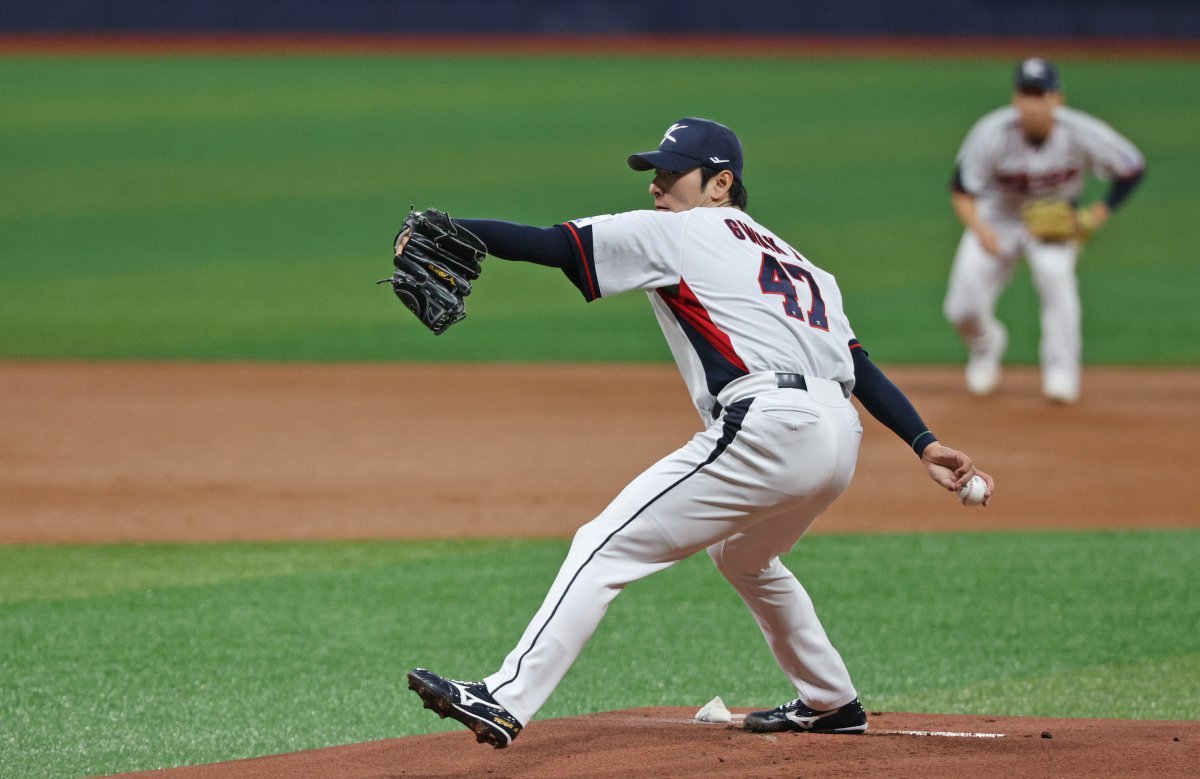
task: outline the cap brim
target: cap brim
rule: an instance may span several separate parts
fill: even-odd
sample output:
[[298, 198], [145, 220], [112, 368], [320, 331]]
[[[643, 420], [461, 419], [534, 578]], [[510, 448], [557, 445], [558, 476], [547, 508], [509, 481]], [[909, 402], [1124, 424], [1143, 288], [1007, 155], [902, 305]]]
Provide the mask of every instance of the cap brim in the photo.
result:
[[703, 163], [691, 158], [665, 151], [656, 150], [632, 155], [628, 159], [628, 166], [634, 170], [643, 171], [655, 169], [674, 171], [690, 170], [696, 168], [701, 167]]
[[1058, 85], [1054, 83], [1041, 80], [1017, 80], [1014, 85], [1014, 89], [1018, 91], [1023, 90], [1039, 90], [1043, 92], [1053, 92], [1058, 91]]

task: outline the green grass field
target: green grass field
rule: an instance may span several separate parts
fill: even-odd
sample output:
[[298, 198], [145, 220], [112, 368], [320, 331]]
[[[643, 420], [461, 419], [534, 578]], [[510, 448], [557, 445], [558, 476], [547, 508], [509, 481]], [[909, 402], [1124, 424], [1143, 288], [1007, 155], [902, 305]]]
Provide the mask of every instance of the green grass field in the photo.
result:
[[[406, 690], [404, 671], [419, 664], [466, 678], [490, 673], [517, 639], [565, 555], [565, 540], [520, 542], [159, 545], [0, 548], [0, 776], [67, 776], [198, 763], [450, 729]], [[816, 536], [800, 544], [786, 561], [805, 581], [869, 708], [914, 711], [1166, 719], [1200, 719], [1200, 602], [1196, 598], [1200, 531]], [[732, 706], [769, 706], [793, 696], [746, 609], [703, 554], [629, 588], [614, 604], [597, 634], [540, 716], [551, 717], [639, 706], [696, 706], [719, 694]]]
[[[470, 301], [470, 319], [439, 339], [423, 331], [376, 280], [390, 273], [390, 241], [409, 204], [546, 225], [578, 216], [646, 207], [648, 179], [625, 168], [628, 153], [655, 147], [664, 126], [683, 115], [707, 115], [732, 125], [744, 140], [752, 213], [840, 277], [857, 333], [882, 362], [956, 362], [962, 349], [940, 314], [941, 295], [959, 230], [948, 205], [946, 185], [961, 138], [978, 115], [1006, 101], [1011, 63], [1005, 60], [891, 60], [475, 59], [332, 57], [0, 58], [0, 284], [6, 300], [0, 311], [0, 357], [57, 358], [356, 360], [665, 360], [668, 356], [640, 294], [588, 306], [556, 272], [495, 260]], [[1085, 356], [1089, 362], [1195, 364], [1200, 358], [1200, 323], [1190, 299], [1200, 280], [1191, 215], [1200, 210], [1200, 138], [1195, 131], [1200, 64], [1189, 62], [1061, 60], [1069, 102], [1112, 123], [1142, 147], [1150, 163], [1147, 182], [1084, 256]], [[1023, 274], [1001, 304], [1012, 330], [1012, 360], [1036, 359], [1036, 303]]]
[[[587, 306], [565, 280], [541, 268], [491, 261], [471, 300], [469, 320], [433, 338], [374, 280], [390, 274], [389, 242], [409, 204], [540, 224], [647, 205], [646, 179], [624, 167], [628, 153], [653, 148], [668, 122], [696, 113], [732, 124], [746, 145], [750, 211], [840, 278], [857, 333], [880, 362], [957, 362], [962, 350], [939, 310], [957, 230], [945, 185], [962, 135], [981, 113], [1007, 100], [1008, 60], [476, 59], [336, 57], [0, 58], [0, 359], [329, 360], [667, 360], [648, 306], [635, 294]], [[422, 663], [463, 677], [490, 672], [517, 638], [561, 561], [565, 541], [0, 547], [0, 776], [70, 776], [212, 761], [447, 729], [404, 690], [403, 671]], [[820, 537], [807, 539], [791, 557], [872, 709], [1188, 719], [1200, 718], [1197, 570], [1200, 531]], [[1200, 326], [1191, 298], [1200, 281], [1191, 217], [1199, 209], [1200, 138], [1195, 131], [1200, 63], [1061, 60], [1070, 102], [1113, 123], [1146, 151], [1150, 172], [1143, 187], [1085, 254], [1081, 270], [1088, 363], [1196, 365], [1200, 360]], [[698, 706], [718, 693], [733, 706], [774, 705], [791, 695], [743, 606], [702, 558], [629, 588], [541, 717], [656, 704]], [[1036, 360], [1036, 301], [1023, 273], [1003, 301], [1015, 362]], [[425, 629], [437, 619], [449, 633], [442, 641]]]

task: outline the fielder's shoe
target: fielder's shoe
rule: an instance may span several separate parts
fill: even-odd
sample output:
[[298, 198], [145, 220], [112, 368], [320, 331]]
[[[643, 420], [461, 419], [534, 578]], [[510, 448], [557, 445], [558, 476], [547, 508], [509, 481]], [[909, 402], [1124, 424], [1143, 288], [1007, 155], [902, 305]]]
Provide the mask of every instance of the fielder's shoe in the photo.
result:
[[1000, 377], [1000, 362], [972, 356], [969, 360], [965, 372], [965, 382], [968, 389], [971, 394], [982, 397], [991, 394], [998, 385]]
[[1064, 377], [1054, 376], [1045, 377], [1043, 385], [1043, 396], [1052, 403], [1067, 405], [1077, 402], [1079, 395], [1079, 382]]
[[858, 734], [866, 732], [868, 728], [866, 713], [857, 699], [835, 710], [829, 711], [816, 711], [797, 699], [771, 710], [757, 711], [745, 716], [743, 728], [755, 732], [774, 732], [789, 731], [823, 733], [847, 733]]
[[508, 747], [522, 730], [522, 725], [510, 713], [494, 700], [482, 682], [466, 682], [447, 679], [425, 669], [418, 668], [408, 672], [409, 688], [420, 696], [425, 706], [443, 718], [448, 716], [460, 722], [474, 732], [479, 743], [488, 743], [498, 749]]
[[965, 382], [969, 391], [976, 396], [985, 396], [991, 394], [997, 387], [1001, 374], [1001, 362], [1007, 346], [1007, 332], [1003, 325], [997, 323], [994, 329], [986, 337], [982, 337], [971, 345], [968, 362], [965, 371]]

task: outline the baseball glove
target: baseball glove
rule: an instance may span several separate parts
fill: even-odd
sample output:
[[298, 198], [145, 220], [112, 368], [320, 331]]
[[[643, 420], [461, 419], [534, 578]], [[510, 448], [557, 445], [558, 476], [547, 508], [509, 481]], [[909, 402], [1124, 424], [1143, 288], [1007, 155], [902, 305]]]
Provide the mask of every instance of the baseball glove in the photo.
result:
[[[1021, 214], [1023, 223], [1030, 234], [1042, 242], [1062, 242], [1083, 237], [1085, 232], [1081, 228], [1076, 210], [1069, 202], [1057, 200], [1035, 200], [1023, 207]], [[1086, 237], [1090, 237], [1090, 231], [1086, 231]]]
[[1081, 244], [1089, 242], [1099, 228], [1099, 226], [1091, 210], [1086, 208], [1081, 208], [1076, 213], [1076, 219], [1077, 229], [1075, 237]]
[[445, 212], [430, 208], [422, 212], [410, 211], [394, 240], [394, 273], [390, 278], [381, 280], [380, 284], [390, 282], [396, 296], [414, 315], [437, 336], [466, 316], [464, 298], [471, 293], [471, 283], [481, 275], [481, 263], [488, 250], [479, 238], [449, 217]]

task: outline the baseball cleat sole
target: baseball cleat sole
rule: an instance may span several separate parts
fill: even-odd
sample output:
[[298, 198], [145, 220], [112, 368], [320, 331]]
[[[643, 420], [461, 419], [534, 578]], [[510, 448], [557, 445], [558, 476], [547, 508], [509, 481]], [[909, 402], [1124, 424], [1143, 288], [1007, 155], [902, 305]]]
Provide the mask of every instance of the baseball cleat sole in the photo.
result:
[[473, 732], [478, 743], [490, 744], [493, 748], [500, 749], [507, 747], [509, 742], [487, 725], [470, 714], [458, 708], [448, 696], [435, 690], [422, 679], [409, 672], [408, 677], [409, 689], [417, 693], [423, 702], [425, 708], [431, 710], [443, 719], [449, 717], [461, 723]]
[[806, 728], [793, 726], [789, 723], [752, 721], [747, 719], [743, 724], [744, 729], [752, 732], [765, 733], [788, 732], [825, 734], [845, 734], [854, 735], [863, 734], [868, 731], [867, 723], [839, 728]]

